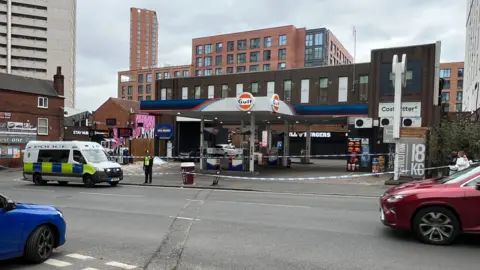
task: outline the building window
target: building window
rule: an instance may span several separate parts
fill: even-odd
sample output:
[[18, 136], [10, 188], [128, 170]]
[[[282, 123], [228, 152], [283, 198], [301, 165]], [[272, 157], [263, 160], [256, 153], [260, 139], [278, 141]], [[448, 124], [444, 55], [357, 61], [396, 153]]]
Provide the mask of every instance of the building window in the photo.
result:
[[232, 54], [228, 54], [227, 57], [227, 64], [234, 64], [234, 55]]
[[246, 63], [246, 53], [241, 53], [237, 54], [237, 64], [241, 64]]
[[172, 88], [167, 88], [166, 90], [166, 94], [167, 100], [171, 100], [173, 99], [173, 95]]
[[260, 60], [259, 57], [259, 52], [251, 52], [250, 55], [250, 62], [258, 62]]
[[146, 76], [146, 82], [151, 82], [152, 80], [152, 74], [151, 73], [147, 73]]
[[253, 95], [254, 96], [258, 96], [259, 89], [259, 85], [258, 82], [255, 82], [251, 84], [251, 92]]
[[249, 70], [251, 72], [255, 72], [259, 71], [259, 65], [250, 65]]
[[212, 74], [212, 69], [205, 69], [204, 74], [204, 76], [211, 76]]
[[146, 86], [146, 94], [149, 95], [151, 94], [151, 86], [152, 85], [148, 84]]
[[464, 68], [459, 68], [458, 71], [457, 76], [459, 77], [463, 77], [464, 72]]
[[49, 128], [48, 125], [48, 118], [38, 118], [37, 133], [39, 135], [48, 135]]
[[445, 112], [449, 112], [450, 111], [449, 104], [450, 103], [446, 103], [442, 104], [442, 111]]
[[234, 72], [233, 67], [227, 67], [226, 69], [226, 73], [229, 74], [233, 74]]
[[128, 95], [132, 95], [133, 93], [133, 86], [128, 86]]
[[38, 108], [43, 108], [47, 109], [48, 107], [48, 98], [46, 97], [38, 97], [38, 105], [37, 103]]
[[267, 48], [271, 47], [272, 45], [272, 39], [269, 35], [268, 37], [264, 37], [264, 47]]
[[205, 46], [205, 54], [211, 54], [213, 52], [213, 48], [212, 44], [208, 44], [206, 45]]
[[146, 96], [146, 100], [151, 100], [151, 96]]
[[222, 55], [217, 55], [215, 58], [215, 65], [220, 66], [222, 65]]
[[196, 76], [202, 76], [202, 70], [196, 70]]
[[463, 91], [457, 91], [456, 96], [456, 100], [458, 101], [462, 101], [463, 99]]
[[201, 55], [203, 52], [203, 46], [201, 45], [197, 45], [196, 48], [196, 55]]
[[188, 99], [188, 87], [182, 87], [182, 99], [184, 100]]
[[278, 67], [279, 71], [281, 69], [286, 69], [286, 63], [278, 63]]
[[255, 49], [260, 48], [260, 38], [254, 38], [250, 39], [250, 49]]
[[143, 95], [143, 85], [138, 85], [138, 86], [137, 90], [139, 95]]
[[291, 80], [285, 80], [283, 84], [284, 100], [286, 102], [290, 102], [291, 100], [292, 82]]
[[450, 100], [450, 93], [448, 92], [442, 92], [441, 95], [441, 100], [445, 102]]
[[143, 101], [143, 96], [138, 96], [138, 101]]
[[222, 84], [222, 88], [221, 97], [223, 98], [227, 98], [228, 96], [229, 89], [228, 85], [224, 84], [223, 86]]
[[212, 64], [212, 57], [210, 56], [206, 57], [205, 56], [205, 61], [204, 63], [205, 67], [211, 66]]
[[175, 71], [174, 74], [174, 78], [179, 78], [181, 73], [179, 72], [181, 71]]
[[237, 69], [237, 73], [241, 73], [246, 72], [246, 67], [244, 66], [238, 66]]
[[234, 41], [228, 41], [227, 44], [227, 52], [231, 52], [234, 51]]
[[311, 61], [313, 58], [313, 50], [312, 48], [308, 48], [306, 49], [305, 50], [305, 61]]
[[223, 48], [223, 43], [216, 43], [216, 53], [221, 53]]
[[440, 77], [443, 78], [449, 78], [451, 75], [451, 69], [441, 69], [440, 72]]
[[143, 83], [143, 74], [138, 74], [138, 81], [137, 79], [138, 83]]
[[195, 99], [200, 99], [201, 97], [201, 86], [195, 86], [195, 94], [194, 92]]
[[263, 67], [263, 71], [267, 71], [271, 70], [271, 68], [270, 64], [264, 64]]
[[162, 75], [161, 72], [157, 72], [156, 74], [156, 78], [157, 80], [161, 80], [162, 79]]
[[287, 35], [280, 35], [279, 37], [278, 44], [279, 42], [279, 46], [286, 46], [287, 44]]
[[310, 47], [313, 46], [313, 34], [307, 34], [305, 38], [305, 45], [306, 47]]
[[126, 86], [122, 86], [122, 90], [121, 91], [122, 95], [125, 95], [126, 93]]
[[369, 79], [368, 75], [361, 75], [359, 78], [359, 87], [358, 85], [359, 93], [359, 100], [362, 101], [367, 101], [368, 99], [368, 79]]
[[133, 97], [132, 96], [128, 96], [127, 99], [129, 100], [133, 100]]
[[457, 83], [457, 89], [463, 89], [463, 80], [458, 80]]
[[286, 49], [279, 49], [278, 52], [278, 59], [281, 60], [286, 60]]
[[164, 72], [164, 79], [169, 79], [169, 72]]
[[160, 98], [161, 100], [165, 100], [167, 99], [166, 88], [162, 88], [160, 92], [161, 96], [160, 94]]
[[455, 104], [455, 111], [458, 112], [462, 112], [462, 103], [457, 103], [459, 104]]
[[215, 75], [221, 75], [222, 73], [222, 68], [216, 68], [215, 71]]
[[323, 45], [323, 33], [316, 33], [315, 35], [314, 44], [315, 46], [319, 46]]
[[328, 78], [320, 78], [319, 81], [319, 102], [322, 103], [327, 103], [328, 101]]
[[323, 53], [323, 47], [315, 47], [314, 50], [314, 59], [322, 59]]
[[266, 61], [272, 60], [271, 59], [271, 50], [264, 50], [263, 53], [263, 60]]
[[189, 77], [189, 71], [188, 70], [184, 70], [183, 73], [183, 77]]
[[451, 85], [450, 87], [450, 80], [446, 79], [448, 80], [444, 80], [443, 90], [444, 89], [450, 89]]
[[237, 50], [246, 50], [247, 48], [247, 40], [245, 39], [243, 40], [238, 40], [237, 43]]
[[338, 102], [348, 102], [348, 77], [339, 77], [338, 80]]
[[202, 67], [202, 59], [203, 58], [200, 57], [196, 58], [196, 67]]

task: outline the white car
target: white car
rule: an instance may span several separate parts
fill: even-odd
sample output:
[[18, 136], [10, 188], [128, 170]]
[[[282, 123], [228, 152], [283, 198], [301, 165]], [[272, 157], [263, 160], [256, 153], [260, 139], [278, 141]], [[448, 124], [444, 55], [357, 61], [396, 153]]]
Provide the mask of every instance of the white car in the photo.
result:
[[242, 155], [243, 154], [243, 150], [241, 149], [237, 149], [234, 145], [228, 144], [217, 144], [214, 149], [213, 152], [213, 154], [217, 155], [230, 156]]

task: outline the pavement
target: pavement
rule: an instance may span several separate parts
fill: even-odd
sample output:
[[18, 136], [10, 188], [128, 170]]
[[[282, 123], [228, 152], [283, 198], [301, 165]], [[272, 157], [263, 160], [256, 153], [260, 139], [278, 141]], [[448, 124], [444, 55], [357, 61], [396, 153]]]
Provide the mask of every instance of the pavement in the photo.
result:
[[[462, 237], [456, 245], [444, 247], [431, 246], [419, 243], [408, 233], [397, 233], [381, 225], [377, 196], [313, 195], [264, 192], [251, 192], [203, 189], [167, 188], [151, 186], [125, 186], [111, 187], [103, 184], [90, 189], [79, 185], [60, 186], [53, 184], [38, 186], [15, 179], [15, 174], [0, 174], [0, 191], [18, 201], [54, 205], [62, 210], [68, 225], [67, 244], [56, 251], [51, 261], [38, 265], [26, 265], [20, 260], [13, 260], [0, 263], [0, 269], [65, 270], [140, 269], [186, 269], [340, 269], [344, 270], [411, 269], [421, 270], [440, 269], [478, 269], [478, 250], [480, 246], [480, 238], [475, 236]], [[344, 187], [357, 186], [344, 184]]]

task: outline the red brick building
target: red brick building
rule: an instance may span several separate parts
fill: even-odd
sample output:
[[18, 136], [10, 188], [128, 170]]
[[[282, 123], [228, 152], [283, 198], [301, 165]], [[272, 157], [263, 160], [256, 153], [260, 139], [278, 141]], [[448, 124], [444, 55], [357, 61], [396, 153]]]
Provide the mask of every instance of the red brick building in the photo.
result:
[[64, 77], [61, 73], [61, 67], [57, 67], [57, 72], [52, 81], [31, 78], [3, 73], [0, 73], [0, 165], [6, 167], [15, 167], [21, 165], [21, 150], [24, 149], [27, 142], [33, 140], [63, 140], [64, 102]]

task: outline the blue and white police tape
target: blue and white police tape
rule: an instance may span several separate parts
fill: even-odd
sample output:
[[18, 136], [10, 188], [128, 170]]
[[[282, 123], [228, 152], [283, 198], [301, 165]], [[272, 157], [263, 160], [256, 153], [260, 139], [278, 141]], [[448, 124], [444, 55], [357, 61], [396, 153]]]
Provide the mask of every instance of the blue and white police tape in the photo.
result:
[[[170, 175], [178, 175], [182, 173], [180, 172], [175, 172], [177, 173], [170, 172], [166, 172], [168, 173], [152, 173], [153, 176]], [[141, 173], [125, 173], [122, 175], [127, 176], [135, 176], [144, 175], [144, 173], [140, 174]]]
[[[380, 156], [395, 156], [395, 153], [374, 153], [370, 154], [366, 153], [360, 153], [358, 154], [342, 154], [320, 155], [281, 155], [275, 156], [280, 158], [284, 157], [293, 158], [302, 158], [306, 157], [317, 158], [342, 157], [349, 157], [354, 156], [358, 157], [365, 156], [373, 156], [371, 157]], [[229, 157], [235, 157], [235, 156], [247, 158], [251, 156], [237, 155], [229, 155], [227, 156], [206, 156], [202, 157], [198, 156], [170, 156], [172, 157], [164, 156], [155, 156], [155, 158], [166, 159], [189, 159], [193, 160], [198, 159], [209, 159]], [[144, 159], [146, 156], [109, 156], [115, 158], [137, 158]], [[254, 155], [254, 157], [258, 157], [262, 155], [260, 154], [258, 155]]]

